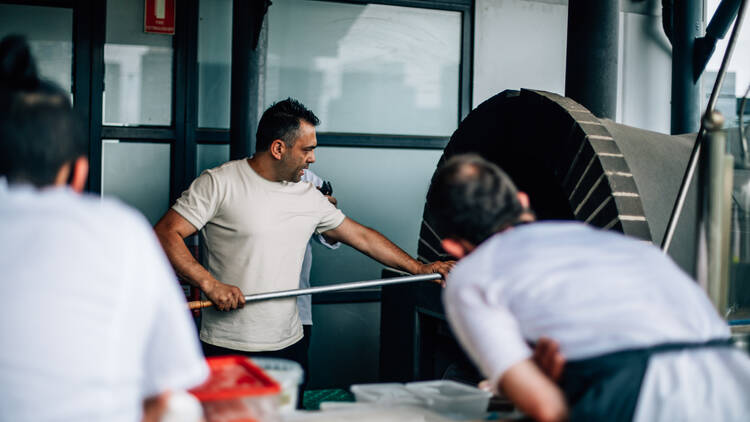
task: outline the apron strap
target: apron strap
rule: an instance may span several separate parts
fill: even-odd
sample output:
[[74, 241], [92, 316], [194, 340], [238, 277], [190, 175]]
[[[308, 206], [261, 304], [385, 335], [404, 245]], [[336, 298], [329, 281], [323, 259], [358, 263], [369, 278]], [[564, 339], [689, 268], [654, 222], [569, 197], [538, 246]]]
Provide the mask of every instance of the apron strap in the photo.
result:
[[591, 358], [566, 363], [560, 385], [570, 406], [570, 421], [632, 421], [644, 376], [648, 367], [649, 360], [652, 355], [668, 352], [692, 349], [715, 347], [731, 347], [731, 339], [714, 339], [703, 342], [678, 342], [661, 344], [649, 347], [629, 349]]

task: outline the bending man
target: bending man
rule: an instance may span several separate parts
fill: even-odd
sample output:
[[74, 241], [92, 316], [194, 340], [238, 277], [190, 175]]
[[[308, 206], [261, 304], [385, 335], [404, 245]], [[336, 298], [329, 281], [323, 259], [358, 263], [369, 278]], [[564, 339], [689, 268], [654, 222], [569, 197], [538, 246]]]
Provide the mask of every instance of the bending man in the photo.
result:
[[[497, 166], [473, 155], [456, 156], [437, 171], [427, 196], [445, 251], [461, 259], [448, 278], [444, 299], [448, 319], [461, 344], [496, 389], [506, 394], [523, 412], [538, 420], [677, 421], [747, 421], [750, 416], [750, 360], [741, 350], [730, 347], [730, 330], [714, 309], [703, 291], [657, 248], [642, 241], [575, 222], [535, 222], [526, 198]], [[558, 341], [561, 354], [567, 358], [559, 385], [543, 374], [533, 362], [529, 343], [537, 343], [546, 336]]]

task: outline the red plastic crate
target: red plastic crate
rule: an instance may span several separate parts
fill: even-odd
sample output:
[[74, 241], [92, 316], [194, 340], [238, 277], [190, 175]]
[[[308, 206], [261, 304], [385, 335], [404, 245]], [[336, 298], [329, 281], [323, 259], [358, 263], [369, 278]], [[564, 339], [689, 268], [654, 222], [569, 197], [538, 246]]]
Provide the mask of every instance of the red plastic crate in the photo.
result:
[[224, 356], [220, 357], [211, 357], [206, 359], [210, 369], [210, 377], [204, 384], [190, 391], [202, 404], [206, 418], [208, 422], [242, 422], [275, 420], [278, 406], [277, 400], [281, 389], [280, 385], [247, 358], [242, 356]]

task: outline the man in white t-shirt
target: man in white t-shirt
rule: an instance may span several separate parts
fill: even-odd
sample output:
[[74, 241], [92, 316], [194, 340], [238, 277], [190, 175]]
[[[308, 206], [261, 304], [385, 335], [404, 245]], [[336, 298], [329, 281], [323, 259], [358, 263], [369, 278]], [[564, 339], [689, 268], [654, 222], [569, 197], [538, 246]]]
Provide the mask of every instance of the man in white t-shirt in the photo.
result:
[[[518, 192], [507, 176], [496, 166], [475, 155], [455, 156], [437, 171], [426, 197], [445, 251], [461, 259], [449, 276], [443, 298], [449, 322], [463, 347], [490, 381], [490, 385], [506, 394], [522, 411], [539, 420], [676, 421], [750, 421], [750, 358], [729, 343], [730, 331], [699, 286], [657, 248], [642, 241], [575, 222], [535, 222], [525, 194]], [[558, 385], [535, 365], [530, 344], [543, 342], [549, 337], [559, 345], [559, 355], [567, 359]]]
[[37, 79], [26, 43], [17, 37], [0, 41], [0, 265], [3, 283], [3, 303], [0, 310], [0, 421], [120, 421], [155, 420], [166, 392], [193, 388], [209, 374], [181, 288], [148, 223], [135, 211], [117, 202], [80, 194], [85, 185], [88, 168], [86, 139], [76, 129], [76, 118], [65, 91]]
[[[304, 171], [315, 159], [317, 117], [296, 100], [289, 99], [276, 103], [263, 113], [257, 129], [256, 154], [250, 158], [231, 161], [201, 174], [181, 196], [154, 228], [174, 268], [186, 281], [199, 288], [216, 305], [203, 311], [200, 336], [207, 354], [243, 353], [280, 357], [304, 363], [303, 333], [294, 298], [251, 303], [244, 307], [244, 294], [293, 289], [297, 288], [306, 246], [312, 234], [323, 233], [333, 241], [341, 241], [386, 265], [412, 273], [447, 273], [453, 262], [419, 263], [379, 233], [348, 218], [310, 183], [299, 183]], [[183, 239], [199, 230], [206, 246], [205, 268], [196, 261], [185, 246]]]

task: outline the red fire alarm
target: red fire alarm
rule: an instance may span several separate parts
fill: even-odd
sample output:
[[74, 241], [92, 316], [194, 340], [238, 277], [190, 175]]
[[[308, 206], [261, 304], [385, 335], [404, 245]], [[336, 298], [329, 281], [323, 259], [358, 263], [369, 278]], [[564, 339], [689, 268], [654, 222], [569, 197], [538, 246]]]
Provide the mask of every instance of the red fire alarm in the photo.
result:
[[145, 0], [144, 17], [144, 31], [148, 33], [175, 34], [175, 0]]

